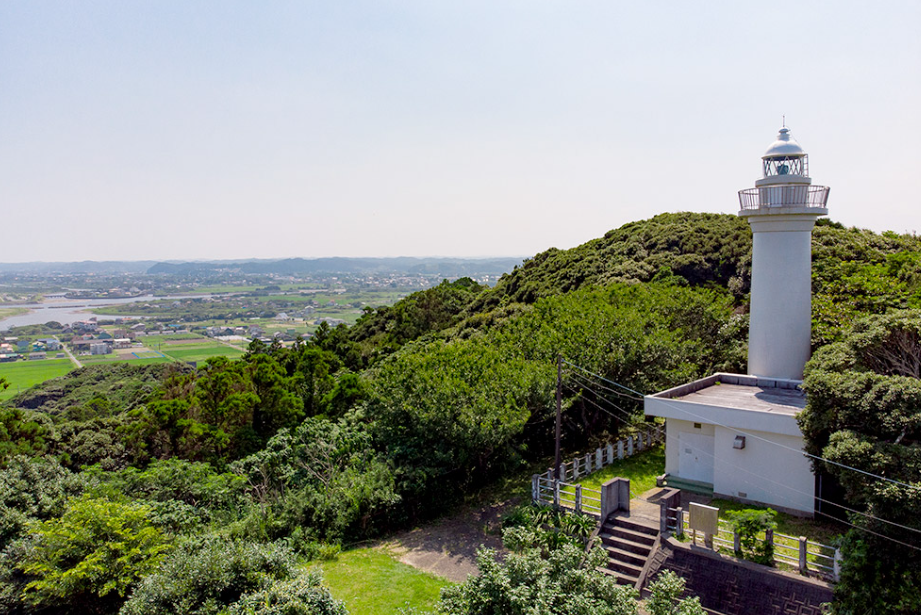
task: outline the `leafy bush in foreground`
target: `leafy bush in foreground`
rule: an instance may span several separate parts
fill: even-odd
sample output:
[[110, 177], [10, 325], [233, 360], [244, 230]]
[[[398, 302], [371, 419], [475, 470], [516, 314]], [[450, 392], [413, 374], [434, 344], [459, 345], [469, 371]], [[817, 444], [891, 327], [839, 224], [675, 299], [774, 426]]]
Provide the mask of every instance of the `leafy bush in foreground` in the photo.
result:
[[270, 589], [274, 581], [287, 580], [294, 576], [296, 561], [293, 551], [282, 543], [260, 544], [229, 540], [217, 535], [210, 535], [200, 540], [191, 540], [180, 547], [163, 563], [158, 570], [144, 579], [121, 610], [122, 615], [208, 615], [222, 613], [246, 594]]
[[151, 509], [142, 504], [115, 502], [86, 495], [70, 502], [61, 518], [29, 523], [31, 539], [16, 567], [33, 579], [26, 585], [24, 596], [26, 601], [36, 605], [54, 607], [60, 611], [111, 612], [139, 579], [153, 571], [170, 548], [167, 538], [146, 518]]
[[343, 602], [334, 599], [330, 593], [328, 588], [322, 585], [322, 578], [319, 570], [309, 570], [290, 580], [273, 582], [268, 588], [245, 595], [230, 608], [229, 615], [348, 615]]

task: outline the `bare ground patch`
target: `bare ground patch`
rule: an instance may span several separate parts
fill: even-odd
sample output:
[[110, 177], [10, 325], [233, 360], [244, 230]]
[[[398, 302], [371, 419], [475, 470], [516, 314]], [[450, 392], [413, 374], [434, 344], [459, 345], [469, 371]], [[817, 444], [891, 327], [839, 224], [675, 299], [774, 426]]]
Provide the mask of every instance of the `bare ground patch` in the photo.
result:
[[441, 519], [432, 523], [397, 535], [382, 543], [379, 547], [388, 551], [401, 562], [448, 579], [454, 582], [464, 582], [468, 576], [477, 574], [476, 553], [481, 546], [493, 548], [502, 556], [506, 553], [501, 540], [501, 519], [503, 514], [518, 502], [511, 501], [480, 507], [471, 507], [454, 516]]

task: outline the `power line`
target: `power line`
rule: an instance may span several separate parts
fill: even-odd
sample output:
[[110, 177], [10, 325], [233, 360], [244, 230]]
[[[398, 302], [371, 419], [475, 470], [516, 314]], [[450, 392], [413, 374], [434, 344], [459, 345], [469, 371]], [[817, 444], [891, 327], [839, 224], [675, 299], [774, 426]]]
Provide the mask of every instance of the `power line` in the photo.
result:
[[[632, 396], [627, 395], [609, 387], [597, 383], [593, 383], [594, 385], [599, 387], [613, 394], [626, 399], [633, 401], [644, 401], [640, 398], [636, 398]], [[576, 372], [568, 372], [573, 377], [578, 378], [582, 381], [592, 382], [586, 377]]]
[[610, 400], [594, 391], [592, 387], [592, 383], [589, 381], [581, 379], [584, 378], [576, 374], [573, 374], [578, 380], [575, 382], [584, 389], [590, 390], [597, 396], [601, 399], [603, 399], [613, 406], [617, 408], [621, 411], [630, 414], [629, 411], [625, 410]]
[[640, 396], [636, 401], [643, 401], [644, 395], [630, 388], [594, 373], [580, 366], [574, 364], [564, 359], [563, 362], [567, 365], [591, 375], [612, 385], [620, 388], [630, 393]]
[[[599, 410], [604, 413], [622, 422], [626, 425], [635, 425], [640, 421], [629, 421], [622, 418], [607, 410], [601, 406], [591, 399], [586, 397], [582, 397], [583, 400], [586, 401], [594, 406]], [[579, 392], [568, 385], [564, 384], [565, 387], [569, 389], [573, 393], [578, 394]]]
[[853, 528], [876, 536], [881, 538], [909, 548], [917, 551], [921, 551], [921, 548], [874, 531], [864, 527], [859, 526], [848, 521], [836, 518], [820, 511], [817, 512], [822, 515], [843, 523]]

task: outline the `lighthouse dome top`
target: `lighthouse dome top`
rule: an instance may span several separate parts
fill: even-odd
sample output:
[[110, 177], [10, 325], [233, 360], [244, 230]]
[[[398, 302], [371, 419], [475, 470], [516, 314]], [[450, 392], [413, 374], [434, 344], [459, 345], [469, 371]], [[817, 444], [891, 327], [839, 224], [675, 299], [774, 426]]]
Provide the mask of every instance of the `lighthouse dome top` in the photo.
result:
[[789, 128], [784, 127], [780, 129], [777, 139], [769, 146], [762, 159], [777, 158], [793, 158], [807, 155], [802, 147], [791, 137]]

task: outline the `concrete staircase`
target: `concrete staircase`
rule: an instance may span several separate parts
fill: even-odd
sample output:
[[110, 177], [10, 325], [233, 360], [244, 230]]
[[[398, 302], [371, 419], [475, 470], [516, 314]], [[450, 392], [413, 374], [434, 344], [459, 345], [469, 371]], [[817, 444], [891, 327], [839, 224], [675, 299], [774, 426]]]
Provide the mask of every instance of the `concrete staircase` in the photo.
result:
[[619, 584], [636, 586], [638, 580], [655, 544], [658, 533], [658, 528], [650, 525], [633, 521], [626, 517], [611, 515], [604, 523], [597, 537], [608, 554], [607, 566], [601, 571], [614, 577]]

